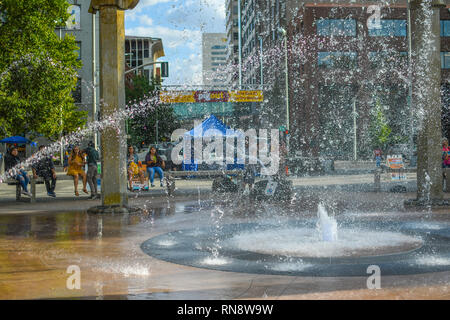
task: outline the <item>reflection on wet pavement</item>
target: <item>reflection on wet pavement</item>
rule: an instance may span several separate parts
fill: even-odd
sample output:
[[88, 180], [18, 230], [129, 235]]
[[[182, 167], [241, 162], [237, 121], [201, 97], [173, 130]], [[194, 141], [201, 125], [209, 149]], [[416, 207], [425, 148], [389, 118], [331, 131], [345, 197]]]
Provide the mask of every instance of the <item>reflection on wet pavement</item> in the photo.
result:
[[[279, 296], [308, 298], [308, 294], [315, 294], [335, 292], [334, 298], [354, 298], [357, 291], [366, 297], [389, 298], [393, 291], [403, 287], [410, 288], [410, 297], [415, 287], [433, 287], [429, 298], [448, 298], [449, 272], [402, 276], [391, 276], [383, 278], [383, 290], [373, 295], [366, 288], [366, 277], [337, 277], [333, 278], [303, 277], [241, 273], [202, 269], [166, 262], [147, 255], [140, 248], [142, 243], [152, 237], [178, 230], [189, 230], [193, 234], [206, 226], [220, 226], [231, 223], [247, 222], [258, 217], [277, 220], [288, 219], [290, 214], [296, 214], [296, 210], [286, 209], [287, 217], [275, 216], [280, 210], [275, 206], [241, 206], [225, 201], [215, 202], [209, 199], [194, 201], [162, 200], [144, 204], [142, 214], [95, 215], [79, 212], [0, 215], [0, 299], [44, 299], [51, 298], [116, 299], [190, 299], [279, 298]], [[67, 289], [67, 280], [72, 274], [67, 273], [67, 268], [73, 265], [79, 266], [81, 271], [81, 289]], [[314, 216], [310, 211], [299, 216]], [[218, 216], [218, 208], [224, 211]], [[404, 212], [402, 217], [409, 217]]]

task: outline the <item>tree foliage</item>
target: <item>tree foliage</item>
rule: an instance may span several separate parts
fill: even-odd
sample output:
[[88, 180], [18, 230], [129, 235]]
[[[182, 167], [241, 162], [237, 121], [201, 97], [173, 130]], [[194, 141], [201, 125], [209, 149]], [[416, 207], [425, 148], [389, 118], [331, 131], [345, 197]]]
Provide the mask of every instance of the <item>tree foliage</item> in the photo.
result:
[[72, 92], [77, 84], [77, 69], [81, 67], [81, 62], [77, 60], [76, 45], [74, 36], [67, 35], [61, 40], [54, 30], [64, 25], [69, 16], [67, 9], [69, 5], [66, 0], [0, 0], [0, 12], [2, 18], [0, 24], [0, 45], [2, 49], [0, 55], [0, 125], [3, 129], [3, 135], [22, 135], [27, 134], [31, 136], [42, 135], [51, 139], [56, 139], [60, 132], [66, 133], [71, 132], [84, 124], [86, 113], [77, 110], [72, 97]]
[[[130, 86], [126, 86], [126, 99], [129, 105], [138, 105], [146, 111], [137, 110], [128, 121], [127, 125], [129, 137], [129, 144], [137, 146], [148, 145], [156, 142], [166, 141], [170, 141], [172, 132], [180, 126], [173, 109], [172, 106], [159, 103], [154, 99], [158, 93], [156, 89], [159, 84], [156, 80], [149, 81], [145, 76], [137, 75], [132, 78]], [[158, 141], [156, 137], [156, 127], [158, 123]], [[154, 105], [149, 106], [149, 103]]]
[[371, 123], [369, 129], [371, 139], [373, 148], [379, 147], [384, 150], [391, 141], [391, 129], [384, 113], [383, 108], [379, 100], [377, 100], [375, 107], [372, 111], [371, 118]]

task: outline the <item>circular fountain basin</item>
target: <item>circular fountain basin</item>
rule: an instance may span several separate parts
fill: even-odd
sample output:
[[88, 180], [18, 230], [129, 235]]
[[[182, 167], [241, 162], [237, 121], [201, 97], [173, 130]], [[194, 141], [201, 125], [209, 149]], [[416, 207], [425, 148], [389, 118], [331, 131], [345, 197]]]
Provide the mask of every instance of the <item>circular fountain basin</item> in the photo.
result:
[[382, 275], [396, 275], [446, 271], [450, 271], [450, 224], [436, 222], [430, 225], [422, 222], [367, 221], [356, 224], [339, 223], [338, 240], [330, 242], [321, 241], [315, 225], [315, 219], [306, 221], [293, 220], [283, 225], [272, 225], [261, 223], [250, 223], [232, 224], [177, 231], [157, 236], [146, 241], [141, 246], [142, 250], [153, 257], [169, 262], [196, 267], [226, 271], [252, 273], [309, 276], [368, 276], [368, 266], [379, 265]]
[[339, 230], [339, 238], [335, 241], [322, 241], [318, 238], [316, 229], [302, 227], [294, 228], [277, 228], [258, 231], [245, 231], [235, 235], [223, 244], [226, 247], [235, 248], [245, 251], [254, 252], [264, 254], [277, 254], [292, 257], [312, 258], [377, 256], [381, 255], [402, 253], [420, 248], [423, 244], [423, 240], [416, 237], [394, 232], [384, 231], [354, 230], [346, 228]]

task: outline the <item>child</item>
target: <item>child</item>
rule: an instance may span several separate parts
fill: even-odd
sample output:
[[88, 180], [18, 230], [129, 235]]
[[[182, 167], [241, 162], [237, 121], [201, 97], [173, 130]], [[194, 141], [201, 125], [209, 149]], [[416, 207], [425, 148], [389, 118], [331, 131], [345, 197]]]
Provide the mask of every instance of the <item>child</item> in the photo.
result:
[[376, 167], [380, 167], [381, 166], [382, 154], [382, 150], [378, 147], [373, 151], [374, 153], [374, 158], [376, 161]]

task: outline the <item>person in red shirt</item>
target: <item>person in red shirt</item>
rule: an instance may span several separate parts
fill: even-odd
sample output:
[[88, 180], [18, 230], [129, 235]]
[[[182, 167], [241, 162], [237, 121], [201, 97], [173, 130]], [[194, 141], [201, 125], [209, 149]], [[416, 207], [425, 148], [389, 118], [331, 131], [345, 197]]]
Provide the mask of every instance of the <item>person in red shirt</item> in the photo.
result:
[[444, 168], [450, 168], [450, 149], [448, 144], [448, 140], [445, 138], [443, 138], [442, 143], [442, 161], [443, 159], [442, 166]]
[[381, 166], [382, 154], [382, 150], [378, 147], [373, 151], [374, 153], [374, 158], [376, 161], [376, 166], [379, 167]]

